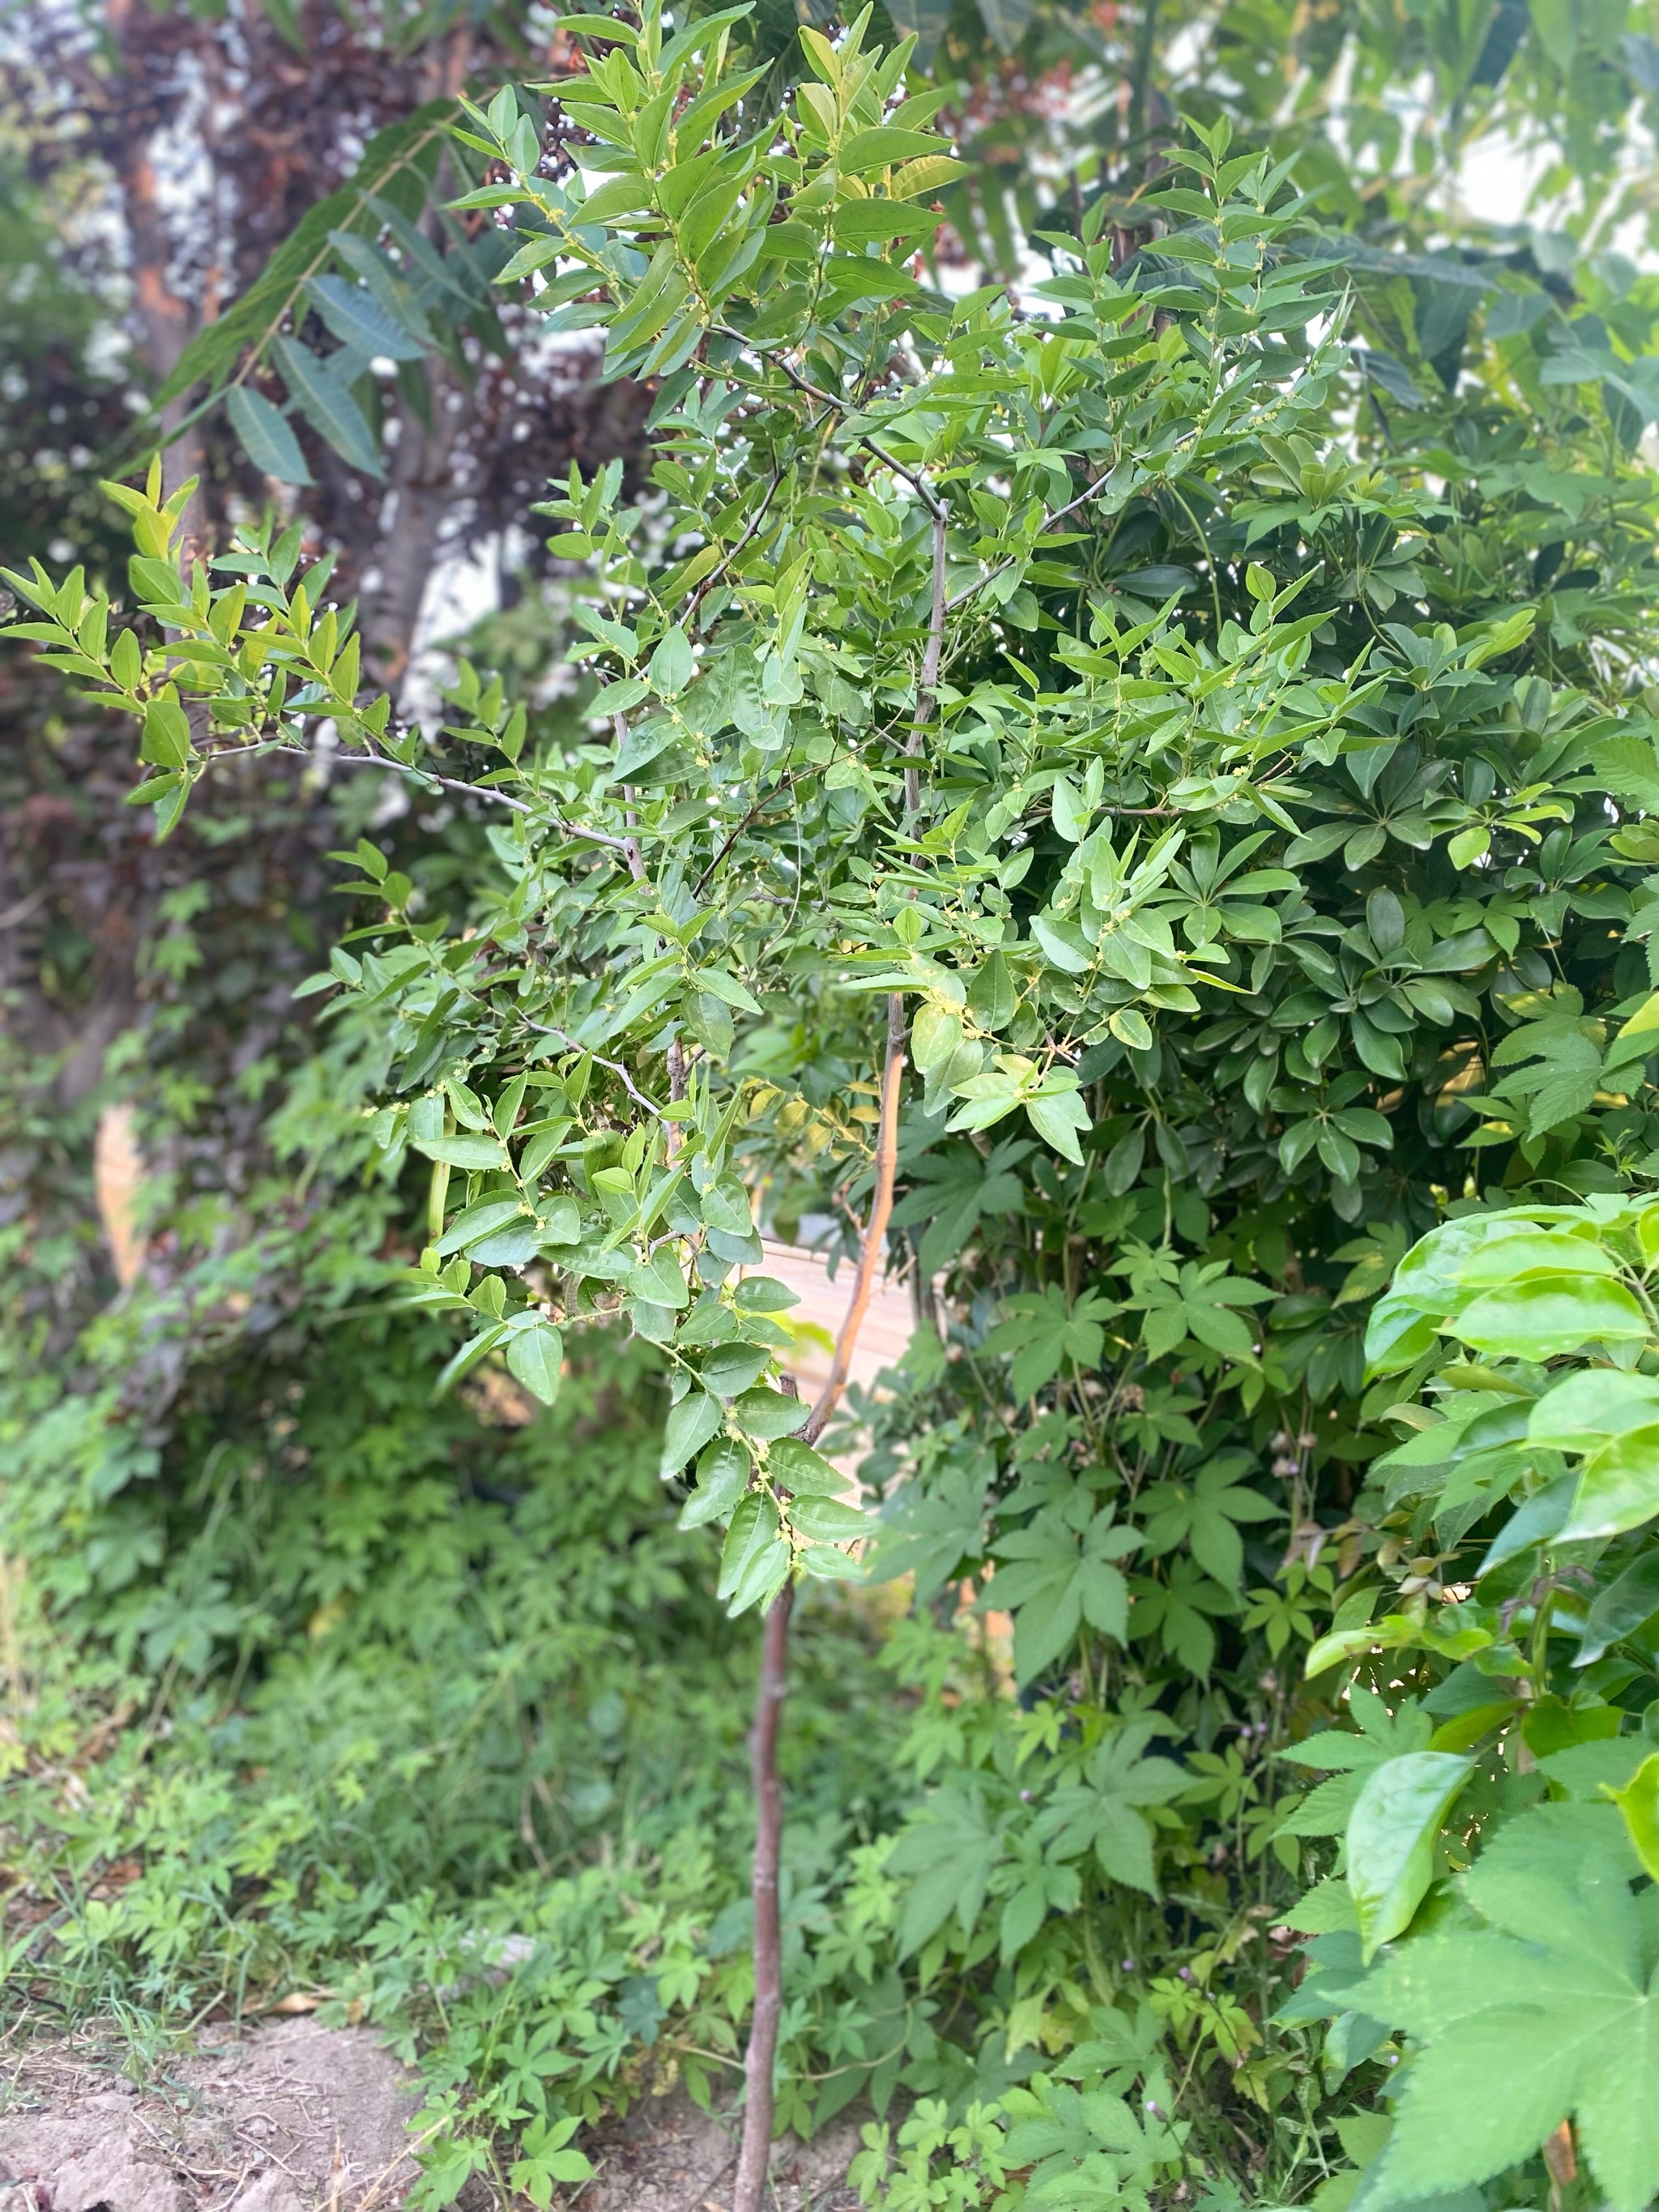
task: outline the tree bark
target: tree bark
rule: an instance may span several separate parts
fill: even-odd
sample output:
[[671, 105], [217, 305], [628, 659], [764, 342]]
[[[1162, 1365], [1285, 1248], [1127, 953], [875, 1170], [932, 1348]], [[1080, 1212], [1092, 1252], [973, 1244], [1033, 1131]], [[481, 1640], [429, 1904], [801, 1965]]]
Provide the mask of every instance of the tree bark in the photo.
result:
[[757, 1711], [750, 1737], [751, 1780], [757, 1817], [751, 1881], [755, 1993], [744, 2068], [746, 2099], [732, 2212], [762, 2212], [774, 2118], [775, 2057], [782, 2005], [780, 1893], [783, 1801], [777, 1765], [777, 1746], [787, 1684], [788, 1625], [794, 1596], [787, 1584], [764, 1615]]

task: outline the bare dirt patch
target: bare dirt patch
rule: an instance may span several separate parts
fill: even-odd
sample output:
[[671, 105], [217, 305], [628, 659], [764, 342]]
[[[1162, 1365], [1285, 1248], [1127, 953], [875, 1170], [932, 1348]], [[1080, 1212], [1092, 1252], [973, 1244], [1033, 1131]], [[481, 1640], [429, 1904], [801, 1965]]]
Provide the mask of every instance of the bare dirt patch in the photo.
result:
[[0, 2212], [305, 2212], [325, 2203], [346, 2212], [380, 2212], [400, 2203], [416, 2172], [405, 2147], [414, 2096], [398, 2064], [368, 2031], [325, 2028], [305, 2019], [258, 2030], [240, 2040], [204, 2035], [195, 2053], [164, 2062], [143, 2088], [121, 2077], [110, 2045], [93, 2036], [15, 2050], [0, 2075]]
[[[66, 2041], [25, 2045], [0, 2054], [0, 2212], [398, 2212], [416, 2173], [407, 2148], [415, 2087], [368, 2029], [331, 2029], [301, 2019], [260, 2028], [240, 2039], [204, 2032], [193, 2052], [164, 2060], [141, 2087], [122, 2075], [120, 2046], [93, 2033]], [[571, 2212], [729, 2212], [736, 2136], [678, 2092], [600, 2128], [586, 2144], [597, 2177], [569, 2195]], [[787, 2137], [774, 2149], [771, 2212], [859, 2212], [845, 2172], [858, 2146], [858, 2125], [849, 2116], [808, 2145]], [[459, 2212], [498, 2212], [496, 2191], [477, 2179], [464, 2192]]]
[[[572, 2197], [573, 2212], [728, 2212], [738, 2148], [735, 2132], [702, 2113], [681, 2092], [641, 2106], [623, 2121], [601, 2128], [585, 2147], [599, 2171], [597, 2179]], [[809, 2144], [787, 2136], [773, 2148], [771, 2212], [859, 2212], [860, 2198], [845, 2182], [848, 2164], [859, 2148], [859, 2124], [848, 2116], [834, 2122]]]

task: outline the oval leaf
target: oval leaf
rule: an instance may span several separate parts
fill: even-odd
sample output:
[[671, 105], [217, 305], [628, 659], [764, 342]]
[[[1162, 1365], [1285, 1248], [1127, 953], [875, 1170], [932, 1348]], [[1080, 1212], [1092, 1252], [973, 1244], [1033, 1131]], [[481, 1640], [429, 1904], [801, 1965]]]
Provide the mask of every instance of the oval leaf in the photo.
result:
[[508, 1369], [517, 1381], [544, 1406], [551, 1407], [557, 1398], [562, 1377], [563, 1352], [562, 1335], [556, 1326], [541, 1322], [530, 1329], [516, 1332], [508, 1338], [506, 1354]]
[[1420, 1752], [1386, 1759], [1369, 1777], [1355, 1803], [1347, 1826], [1347, 1881], [1354, 1901], [1364, 1962], [1369, 1964], [1377, 1948], [1407, 1929], [1432, 1878], [1434, 1844], [1443, 1814], [1473, 1769], [1473, 1759], [1443, 1753]]

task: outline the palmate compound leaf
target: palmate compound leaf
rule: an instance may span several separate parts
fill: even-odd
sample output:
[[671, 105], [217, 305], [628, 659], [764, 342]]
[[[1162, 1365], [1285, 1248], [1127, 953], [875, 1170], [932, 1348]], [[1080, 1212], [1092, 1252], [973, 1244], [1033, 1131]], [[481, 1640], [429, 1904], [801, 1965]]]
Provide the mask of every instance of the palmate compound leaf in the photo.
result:
[[907, 1572], [915, 1574], [917, 1599], [926, 1601], [958, 1573], [964, 1560], [977, 1559], [983, 1547], [986, 1497], [997, 1468], [990, 1454], [978, 1451], [967, 1459], [948, 1462], [942, 1476], [927, 1484], [902, 1485], [891, 1500], [879, 1525], [870, 1580], [888, 1582]]
[[964, 1935], [970, 1933], [981, 1912], [990, 1879], [1002, 1853], [1002, 1822], [992, 1816], [975, 1783], [971, 1780], [948, 1784], [930, 1801], [926, 1814], [901, 1834], [885, 1860], [888, 1873], [914, 1877], [898, 1930], [901, 1957], [920, 1949], [954, 1911]]
[[1139, 1547], [1139, 1532], [1113, 1523], [1110, 1513], [1096, 1514], [1079, 1538], [1060, 1508], [1044, 1508], [1026, 1526], [1001, 1539], [992, 1549], [1000, 1564], [981, 1601], [1014, 1613], [1014, 1656], [1017, 1678], [1024, 1686], [1065, 1653], [1084, 1621], [1121, 1644], [1127, 1631], [1128, 1593], [1125, 1577], [1113, 1563]]
[[1541, 1806], [1506, 1825], [1465, 1878], [1465, 1893], [1487, 1928], [1429, 1936], [1406, 1943], [1352, 1995], [1364, 2012], [1406, 2032], [1421, 2045], [1400, 2095], [1395, 2125], [1366, 2203], [1376, 2208], [1480, 2183], [1528, 2156], [1571, 2115], [1595, 2180], [1616, 2212], [1640, 2212], [1659, 2190], [1659, 2011], [1644, 1954], [1643, 1914], [1628, 1885], [1638, 1867], [1614, 1807], [1576, 1804]]
[[1235, 1524], [1279, 1518], [1281, 1509], [1240, 1480], [1252, 1462], [1244, 1454], [1223, 1454], [1195, 1471], [1180, 1473], [1144, 1493], [1141, 1503], [1147, 1557], [1156, 1557], [1183, 1543], [1205, 1571], [1231, 1589], [1237, 1588], [1243, 1565], [1243, 1540]]
[[1080, 1784], [1059, 1790], [1039, 1817], [1038, 1830], [1059, 1860], [1070, 1860], [1092, 1850], [1103, 1871], [1112, 1880], [1157, 1896], [1152, 1829], [1141, 1808], [1168, 1802], [1191, 1785], [1192, 1776], [1170, 1758], [1145, 1755], [1146, 1744], [1168, 1724], [1154, 1720], [1131, 1722], [1108, 1738], [1091, 1754]]

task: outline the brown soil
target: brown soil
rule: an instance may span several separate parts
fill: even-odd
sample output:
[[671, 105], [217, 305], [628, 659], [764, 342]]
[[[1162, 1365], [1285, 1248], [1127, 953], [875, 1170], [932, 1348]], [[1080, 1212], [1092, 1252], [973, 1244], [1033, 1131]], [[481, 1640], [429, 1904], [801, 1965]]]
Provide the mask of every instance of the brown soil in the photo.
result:
[[[204, 2033], [192, 2054], [164, 2059], [138, 2087], [120, 2070], [124, 2051], [111, 2038], [90, 2033], [66, 2042], [33, 2043], [0, 2052], [0, 2212], [397, 2212], [416, 2172], [405, 2148], [416, 2094], [396, 2062], [368, 2029], [327, 2029], [303, 2018], [258, 2029], [240, 2040]], [[585, 2145], [598, 2175], [566, 2199], [573, 2212], [728, 2212], [736, 2141], [678, 2093], [600, 2128]], [[785, 2139], [774, 2151], [772, 2212], [859, 2212], [844, 2176], [859, 2140], [856, 2121], [839, 2120], [811, 2145]], [[495, 2192], [478, 2179], [464, 2192], [461, 2212], [497, 2212]]]

